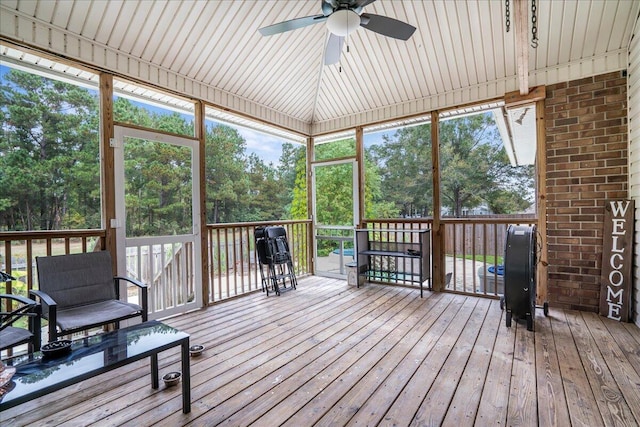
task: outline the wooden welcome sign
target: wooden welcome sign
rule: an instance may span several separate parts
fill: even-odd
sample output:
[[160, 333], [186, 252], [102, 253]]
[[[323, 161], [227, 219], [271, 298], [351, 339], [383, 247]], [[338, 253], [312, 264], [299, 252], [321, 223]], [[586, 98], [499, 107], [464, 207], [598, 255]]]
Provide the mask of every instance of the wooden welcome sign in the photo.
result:
[[633, 200], [609, 200], [605, 206], [601, 281], [600, 314], [609, 318], [626, 322], [630, 321], [632, 297], [631, 275], [633, 260], [632, 256], [633, 246], [634, 205]]

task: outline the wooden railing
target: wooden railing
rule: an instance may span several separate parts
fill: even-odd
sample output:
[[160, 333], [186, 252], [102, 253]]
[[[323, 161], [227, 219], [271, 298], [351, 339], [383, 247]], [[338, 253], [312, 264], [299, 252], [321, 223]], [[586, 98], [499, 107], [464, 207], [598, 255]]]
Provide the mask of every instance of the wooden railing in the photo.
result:
[[0, 232], [0, 269], [16, 277], [16, 281], [4, 283], [0, 283], [0, 292], [11, 293], [27, 296], [29, 290], [37, 288], [37, 279], [35, 263], [35, 257], [65, 254], [90, 252], [104, 249], [106, 230], [98, 229], [91, 230], [68, 230], [46, 231], [12, 232]]
[[445, 268], [446, 276], [445, 290], [456, 292], [486, 295], [496, 297], [504, 294], [504, 288], [503, 271], [500, 267], [504, 265], [504, 256], [506, 232], [509, 224], [532, 225], [537, 224], [537, 220], [533, 218], [519, 217], [503, 218], [443, 219], [445, 242]]
[[[193, 235], [174, 235], [157, 237], [135, 237], [126, 239], [126, 246], [125, 259], [126, 271], [125, 276], [134, 278], [148, 285], [148, 314], [150, 319], [158, 319], [196, 309], [202, 306], [197, 296], [203, 283], [195, 278], [199, 276], [195, 260], [200, 258], [199, 254], [195, 255]], [[140, 304], [137, 299], [138, 291], [128, 293], [129, 302]]]
[[[504, 284], [501, 266], [503, 265], [506, 231], [509, 224], [537, 224], [537, 219], [518, 215], [509, 217], [455, 218], [445, 218], [440, 221], [444, 225], [445, 275], [445, 290], [453, 292], [497, 297], [504, 293]], [[433, 223], [432, 219], [397, 219], [387, 220], [374, 219], [364, 221], [368, 228], [398, 230], [431, 228]]]
[[260, 290], [262, 277], [260, 271], [260, 266], [255, 249], [254, 231], [257, 226], [278, 225], [285, 227], [290, 248], [294, 262], [296, 276], [303, 276], [311, 273], [311, 244], [310, 240], [311, 226], [311, 220], [292, 221], [231, 223], [225, 224], [207, 224], [209, 255], [209, 292], [208, 299], [209, 303], [233, 297]]
[[[254, 246], [254, 229], [259, 226], [270, 225], [283, 225], [286, 229], [290, 248], [292, 252], [296, 274], [300, 277], [311, 273], [311, 220], [299, 221], [255, 222], [208, 225], [209, 267], [209, 288], [208, 303], [261, 289], [261, 277]], [[37, 280], [35, 257], [104, 250], [105, 230], [86, 230], [33, 231], [25, 232], [0, 232], [0, 269], [19, 279], [12, 282], [0, 283], [0, 292], [27, 295], [29, 290], [37, 288]]]
[[[208, 295], [204, 297], [206, 304], [260, 290], [262, 277], [255, 250], [254, 231], [256, 227], [267, 225], [283, 225], [286, 229], [296, 273], [300, 277], [312, 273], [312, 263], [311, 220], [295, 221], [255, 222], [207, 225], [207, 237], [209, 257]], [[455, 292], [496, 296], [502, 293], [502, 277], [494, 265], [501, 265], [503, 261], [505, 235], [508, 224], [536, 224], [537, 220], [533, 218], [514, 217], [510, 218], [482, 218], [444, 219], [446, 289]], [[29, 290], [37, 287], [35, 256], [42, 256], [85, 252], [104, 249], [105, 230], [63, 230], [59, 231], [0, 232], [0, 268], [16, 277], [16, 282], [0, 283], [0, 292], [27, 295]], [[364, 221], [367, 228], [413, 230], [432, 228], [432, 219], [374, 219]]]

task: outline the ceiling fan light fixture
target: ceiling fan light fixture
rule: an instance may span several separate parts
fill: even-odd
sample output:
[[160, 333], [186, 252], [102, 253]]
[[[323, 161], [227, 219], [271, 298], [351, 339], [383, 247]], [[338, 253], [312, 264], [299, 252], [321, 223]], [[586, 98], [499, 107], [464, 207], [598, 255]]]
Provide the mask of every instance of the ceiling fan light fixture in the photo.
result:
[[327, 20], [327, 27], [329, 31], [337, 36], [344, 37], [356, 30], [360, 25], [360, 16], [352, 10], [348, 9], [341, 9], [332, 13]]

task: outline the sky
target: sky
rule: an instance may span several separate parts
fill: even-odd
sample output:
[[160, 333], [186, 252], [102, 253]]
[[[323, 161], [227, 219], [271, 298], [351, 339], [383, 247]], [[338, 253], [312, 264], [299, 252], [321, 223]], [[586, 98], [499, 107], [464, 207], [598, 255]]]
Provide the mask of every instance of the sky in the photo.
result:
[[279, 166], [279, 161], [282, 150], [283, 139], [262, 133], [246, 128], [233, 125], [245, 140], [246, 142], [246, 153], [254, 153], [267, 164], [271, 163], [275, 166]]
[[[246, 140], [246, 150], [247, 154], [255, 153], [260, 158], [267, 164], [272, 163], [276, 168], [279, 164], [279, 160], [282, 152], [282, 144], [287, 141], [281, 138], [263, 133], [247, 128], [235, 125], [230, 125], [238, 130], [239, 134]], [[372, 145], [378, 144], [382, 142], [382, 138], [385, 133], [393, 133], [395, 130], [385, 131], [365, 133], [364, 138], [365, 147], [368, 148]], [[152, 105], [142, 103], [132, 100], [133, 103], [156, 113], [170, 114], [171, 111]], [[0, 64], [0, 81], [3, 81], [4, 75], [11, 69], [4, 64]], [[187, 120], [192, 121], [194, 116], [190, 115], [182, 115]], [[214, 123], [211, 119], [207, 123]]]

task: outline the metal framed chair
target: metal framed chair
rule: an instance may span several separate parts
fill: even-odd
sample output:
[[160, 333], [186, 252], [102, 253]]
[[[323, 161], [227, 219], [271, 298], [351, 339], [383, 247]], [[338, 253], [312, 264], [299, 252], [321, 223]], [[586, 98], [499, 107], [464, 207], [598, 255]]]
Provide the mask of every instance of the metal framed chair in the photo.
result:
[[[9, 294], [0, 294], [0, 307], [2, 307], [0, 313], [0, 351], [11, 348], [27, 343], [29, 353], [40, 350], [41, 340], [41, 315], [40, 306], [36, 301], [19, 295]], [[26, 318], [27, 320], [26, 328], [18, 322]]]
[[[30, 291], [31, 295], [42, 303], [42, 317], [49, 320], [49, 340], [52, 341], [61, 336], [114, 323], [118, 329], [120, 321], [140, 316], [143, 322], [148, 320], [148, 297], [147, 286], [133, 279], [113, 275], [111, 257], [108, 251], [43, 257], [36, 257], [39, 289]], [[141, 305], [135, 304], [120, 300], [120, 281], [124, 281], [136, 285], [141, 295]]]

